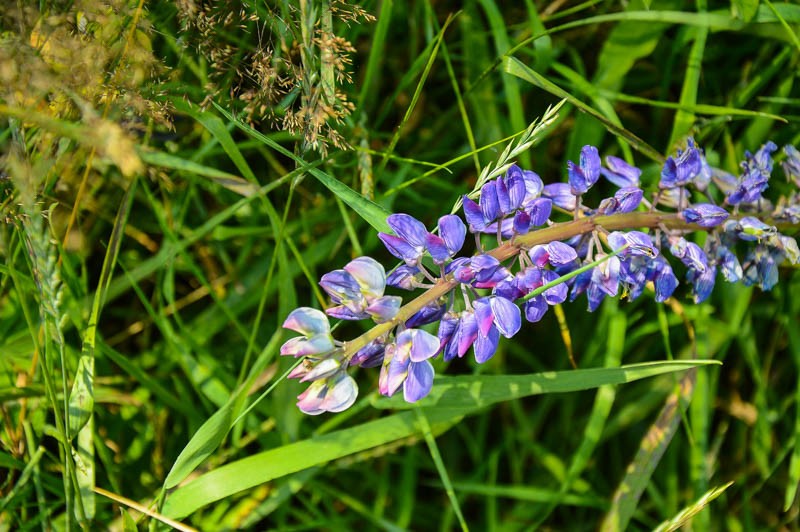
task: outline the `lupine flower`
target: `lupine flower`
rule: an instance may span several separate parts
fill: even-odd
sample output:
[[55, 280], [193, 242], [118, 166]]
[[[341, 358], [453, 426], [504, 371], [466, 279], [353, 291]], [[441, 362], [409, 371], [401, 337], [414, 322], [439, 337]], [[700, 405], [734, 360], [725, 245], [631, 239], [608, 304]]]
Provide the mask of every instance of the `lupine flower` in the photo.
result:
[[768, 186], [768, 181], [773, 167], [773, 163], [771, 153], [777, 150], [777, 146], [772, 142], [767, 142], [755, 154], [745, 153], [747, 159], [742, 163], [743, 173], [738, 182], [736, 187], [728, 196], [726, 200], [729, 204], [734, 205], [742, 203], [752, 203], [761, 199], [761, 195]]
[[497, 194], [496, 185], [494, 181], [489, 181], [483, 185], [481, 189], [479, 203], [476, 203], [465, 195], [463, 198], [463, 207], [465, 216], [469, 225], [470, 231], [474, 233], [483, 232], [487, 226], [497, 220], [500, 213], [500, 207]]
[[478, 288], [492, 288], [503, 279], [511, 277], [510, 272], [493, 256], [486, 254], [479, 254], [468, 259], [464, 258], [457, 259], [449, 264], [446, 273], [453, 273], [454, 279], [461, 283], [470, 284]]
[[579, 196], [587, 192], [597, 181], [600, 175], [601, 161], [597, 149], [592, 146], [584, 146], [581, 151], [580, 161], [580, 165], [575, 165], [572, 161], [568, 161], [568, 178], [570, 187], [570, 191], [574, 196]]
[[541, 268], [548, 264], [554, 267], [561, 267], [571, 265], [577, 260], [578, 255], [574, 248], [560, 241], [555, 241], [544, 245], [539, 245], [535, 246], [529, 250], [528, 254], [534, 265]]
[[406, 329], [397, 336], [396, 341], [387, 348], [380, 379], [380, 391], [383, 395], [392, 396], [402, 385], [405, 401], [410, 402], [415, 402], [424, 397], [430, 392], [433, 383], [434, 369], [428, 359], [432, 357], [439, 351], [440, 343], [438, 338], [423, 330], [417, 329]]
[[442, 345], [444, 361], [449, 361], [457, 357], [462, 358], [473, 344], [478, 334], [478, 327], [476, 318], [473, 309], [468, 309], [461, 312], [456, 319], [454, 324], [452, 314], [446, 325], [442, 322], [445, 328], [444, 332], [440, 327], [439, 336], [446, 345]]
[[643, 191], [637, 187], [623, 187], [618, 190], [613, 197], [604, 199], [598, 208], [598, 214], [603, 214], [608, 215], [626, 213], [634, 211], [639, 205], [643, 197]]
[[729, 248], [725, 246], [719, 245], [714, 250], [715, 260], [725, 280], [729, 282], [737, 282], [743, 278], [743, 270], [739, 261], [735, 254], [731, 252]]
[[618, 250], [626, 245], [628, 246], [620, 255], [621, 257], [634, 256], [645, 256], [653, 258], [658, 255], [658, 250], [654, 245], [650, 236], [640, 231], [630, 231], [626, 232], [613, 232], [608, 235], [608, 241], [613, 250]]
[[714, 227], [724, 222], [729, 217], [729, 213], [724, 208], [711, 204], [704, 203], [695, 205], [682, 211], [681, 215], [684, 220], [689, 223], [694, 223], [702, 227], [707, 228]]
[[716, 275], [716, 266], [712, 264], [707, 266], [702, 270], [694, 269], [690, 268], [687, 273], [687, 280], [692, 286], [692, 293], [694, 301], [698, 304], [706, 300], [714, 288]]
[[661, 175], [661, 179], [658, 186], [663, 189], [669, 189], [686, 186], [699, 176], [702, 170], [702, 155], [699, 151], [690, 140], [686, 150], [679, 150], [677, 158], [670, 156], [665, 163]]
[[688, 242], [685, 238], [681, 237], [672, 242], [670, 248], [671, 254], [680, 260], [689, 268], [697, 271], [701, 273], [705, 271], [708, 266], [708, 260], [704, 251], [696, 244], [692, 242]]
[[380, 366], [384, 357], [386, 337], [379, 337], [357, 351], [350, 360], [350, 366], [359, 366], [365, 368], [370, 368]]
[[314, 381], [303, 393], [298, 396], [297, 406], [305, 413], [311, 415], [316, 415], [326, 412], [341, 412], [353, 405], [358, 393], [358, 388], [354, 379], [342, 369], [327, 378]]
[[459, 252], [464, 242], [466, 234], [466, 227], [463, 222], [458, 216], [452, 215], [447, 215], [440, 218], [438, 222], [439, 236], [429, 233], [426, 235], [426, 244], [433, 260], [437, 264], [442, 264]]
[[312, 355], [319, 357], [331, 353], [335, 348], [333, 338], [330, 332], [330, 327], [327, 316], [319, 310], [307, 307], [301, 307], [291, 312], [284, 322], [283, 327], [302, 334], [302, 336], [293, 338], [284, 343], [280, 350], [281, 355], [291, 355], [297, 357]]
[[389, 286], [406, 290], [412, 290], [416, 288], [416, 284], [422, 276], [421, 272], [418, 267], [408, 265], [404, 263], [393, 270], [387, 277], [386, 284]]
[[544, 186], [542, 194], [545, 197], [551, 199], [556, 206], [567, 211], [573, 211], [576, 209], [577, 201], [576, 195], [572, 193], [570, 185], [566, 183], [552, 183]]
[[[527, 321], [534, 323], [540, 321], [548, 310], [550, 306], [562, 303], [566, 300], [568, 293], [568, 287], [566, 283], [561, 283], [549, 288], [542, 293], [527, 300], [523, 305], [523, 309]], [[520, 286], [520, 291], [525, 295], [559, 278], [559, 274], [554, 271], [536, 267], [529, 267], [522, 272], [517, 284]]]
[[420, 326], [436, 322], [442, 317], [447, 309], [447, 307], [443, 302], [437, 301], [433, 301], [425, 306], [409, 318], [405, 323], [405, 327], [410, 328], [420, 327]]
[[408, 266], [416, 266], [424, 253], [426, 248], [428, 232], [423, 223], [409, 215], [403, 213], [390, 215], [386, 221], [396, 235], [379, 232], [378, 236], [392, 255], [405, 261]]
[[600, 168], [601, 174], [610, 182], [621, 188], [630, 187], [639, 188], [639, 180], [642, 173], [640, 169], [630, 165], [626, 161], [614, 156], [606, 156], [606, 168]]
[[387, 321], [396, 315], [403, 300], [398, 296], [384, 296], [386, 281], [385, 271], [382, 265], [370, 257], [360, 257], [348, 263], [343, 270], [336, 270], [324, 275], [321, 279], [319, 284], [328, 294], [337, 306], [327, 309], [327, 314], [340, 319], [349, 320], [358, 320], [372, 317], [377, 323]]
[[648, 269], [647, 278], [653, 282], [655, 287], [655, 301], [660, 303], [663, 302], [673, 294], [678, 285], [678, 280], [668, 262], [661, 255], [650, 261]]
[[494, 355], [498, 346], [500, 333], [507, 338], [513, 337], [519, 330], [521, 326], [520, 310], [515, 303], [503, 297], [497, 296], [490, 296], [474, 300], [473, 305], [478, 326], [478, 334], [474, 344], [475, 358], [478, 363], [484, 363]]

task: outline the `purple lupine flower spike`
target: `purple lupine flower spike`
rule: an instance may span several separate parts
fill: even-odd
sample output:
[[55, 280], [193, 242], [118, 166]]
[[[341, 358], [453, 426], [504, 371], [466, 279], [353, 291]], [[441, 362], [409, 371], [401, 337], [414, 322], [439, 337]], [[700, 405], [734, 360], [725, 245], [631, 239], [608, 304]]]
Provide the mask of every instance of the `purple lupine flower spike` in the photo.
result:
[[573, 195], [578, 196], [585, 193], [599, 180], [601, 163], [597, 148], [589, 145], [582, 147], [579, 166], [575, 165], [572, 161], [568, 161], [568, 170], [570, 191]]

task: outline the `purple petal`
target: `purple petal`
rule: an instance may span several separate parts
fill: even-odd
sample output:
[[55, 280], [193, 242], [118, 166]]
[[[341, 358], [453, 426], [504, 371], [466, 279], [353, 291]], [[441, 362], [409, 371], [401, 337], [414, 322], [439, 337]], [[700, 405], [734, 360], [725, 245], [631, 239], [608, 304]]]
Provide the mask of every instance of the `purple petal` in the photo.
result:
[[506, 215], [512, 212], [508, 188], [505, 180], [501, 177], [494, 180], [495, 186], [495, 190], [497, 195], [499, 210], [502, 215]]
[[539, 197], [542, 193], [544, 186], [542, 180], [535, 172], [525, 170], [523, 173], [524, 182], [526, 191], [525, 196], [525, 201]]
[[413, 282], [420, 271], [416, 266], [410, 266], [406, 264], [402, 264], [387, 276], [387, 285], [406, 290], [412, 290], [415, 288]]
[[409, 358], [400, 359], [400, 358], [394, 355], [388, 364], [385, 383], [385, 394], [382, 390], [383, 395], [392, 396], [401, 386], [407, 377], [409, 366], [411, 362]]
[[507, 338], [510, 338], [518, 332], [521, 326], [521, 316], [519, 307], [511, 301], [502, 297], [497, 296], [490, 299], [491, 310], [494, 316], [494, 322], [501, 334]]
[[546, 198], [537, 198], [525, 206], [525, 210], [530, 216], [532, 226], [540, 226], [546, 224], [551, 214], [552, 210], [553, 200]]
[[588, 145], [581, 148], [580, 165], [589, 186], [590, 187], [596, 183], [600, 176], [601, 160], [597, 148], [593, 146]]
[[450, 257], [459, 252], [463, 246], [466, 234], [466, 227], [461, 218], [455, 215], [445, 215], [440, 218], [438, 222], [439, 234], [444, 241], [449, 251]]
[[459, 324], [459, 316], [447, 311], [440, 321], [437, 336], [440, 342], [440, 350], [445, 350]]
[[297, 357], [312, 355], [323, 355], [329, 353], [334, 350], [335, 346], [329, 333], [314, 335], [309, 338], [301, 337], [296, 337], [289, 340], [282, 345], [280, 351], [281, 355], [289, 355]]
[[328, 293], [334, 303], [338, 304], [361, 299], [362, 297], [359, 284], [353, 276], [348, 272], [342, 269], [333, 271], [323, 275], [319, 283], [322, 288]]
[[386, 220], [389, 226], [391, 227], [395, 234], [403, 239], [415, 248], [424, 248], [425, 244], [425, 239], [428, 232], [423, 223], [407, 214], [400, 213], [391, 215]]
[[475, 202], [466, 196], [463, 196], [463, 208], [466, 220], [472, 232], [480, 232], [485, 228], [487, 224], [480, 206]]
[[513, 220], [513, 224], [514, 232], [518, 234], [525, 234], [529, 231], [531, 224], [531, 216], [527, 212], [520, 210], [515, 213]]
[[543, 190], [543, 196], [550, 198], [555, 205], [562, 209], [569, 211], [574, 211], [576, 207], [576, 196], [571, 192], [570, 185], [566, 183], [552, 183], [545, 186]]
[[421, 329], [407, 329], [407, 331], [411, 331], [412, 339], [410, 354], [410, 360], [415, 363], [421, 362], [434, 356], [439, 351], [440, 343], [439, 338]]
[[442, 317], [446, 310], [446, 306], [435, 301], [426, 305], [408, 319], [405, 323], [405, 328], [413, 328], [432, 323], [437, 321]]
[[320, 361], [316, 364], [308, 371], [304, 375], [300, 382], [306, 382], [328, 378], [341, 369], [341, 362], [333, 358], [328, 358]]
[[730, 216], [726, 209], [712, 204], [703, 203], [694, 205], [682, 211], [682, 215], [685, 221], [689, 223], [694, 223], [702, 227], [710, 228], [721, 224]]
[[499, 330], [495, 327], [491, 327], [487, 334], [489, 335], [478, 334], [474, 344], [475, 359], [479, 363], [484, 363], [494, 356], [499, 343]]
[[371, 257], [364, 256], [354, 259], [345, 266], [344, 270], [351, 274], [359, 285], [362, 292], [368, 297], [379, 297], [383, 295], [386, 283], [386, 276], [384, 268], [381, 264]]
[[473, 312], [468, 312], [464, 311], [452, 341], [457, 342], [457, 353], [460, 359], [469, 350], [478, 334], [478, 328], [477, 321]]
[[328, 391], [328, 387], [325, 380], [315, 381], [302, 393], [298, 397], [297, 405], [302, 412], [311, 415], [317, 415], [326, 411], [322, 406], [325, 395]]
[[399, 296], [385, 296], [376, 299], [366, 308], [366, 312], [375, 319], [376, 323], [382, 323], [391, 320], [398, 312], [402, 304], [402, 298]]
[[618, 257], [614, 256], [599, 265], [592, 270], [592, 285], [596, 287], [609, 296], [616, 296], [618, 291], [620, 262]]
[[542, 296], [537, 296], [527, 301], [524, 305], [524, 309], [526, 320], [532, 323], [535, 323], [541, 320], [548, 310], [548, 305]]
[[480, 203], [479, 203], [485, 222], [491, 222], [497, 219], [499, 214], [500, 208], [497, 195], [496, 186], [494, 181], [490, 181], [483, 185], [481, 189]]
[[429, 394], [433, 385], [434, 375], [434, 368], [427, 360], [420, 362], [416, 362], [411, 364], [408, 372], [408, 376], [403, 386], [404, 398], [406, 402], [413, 403], [423, 398]]
[[508, 192], [511, 211], [518, 209], [525, 200], [527, 193], [525, 180], [521, 171], [517, 173], [513, 173], [509, 170], [506, 183], [508, 188]]
[[337, 319], [352, 321], [366, 319], [370, 315], [365, 312], [355, 312], [349, 306], [341, 305], [326, 309], [326, 314]]
[[577, 253], [573, 247], [559, 241], [554, 241], [546, 245], [549, 257], [549, 261], [552, 266], [564, 266], [570, 264], [578, 258]]
[[371, 342], [356, 352], [350, 360], [350, 365], [355, 366], [359, 366], [365, 368], [369, 368], [376, 367], [382, 364], [385, 350], [385, 339], [379, 338]]
[[488, 296], [472, 301], [479, 333], [485, 335], [487, 335], [494, 322], [494, 318]]
[[426, 246], [435, 264], [442, 264], [450, 258], [450, 252], [447, 247], [445, 240], [438, 236], [429, 233], [426, 238]]
[[602, 175], [611, 182], [619, 187], [638, 187], [641, 174], [641, 170], [635, 167], [630, 165], [625, 161], [619, 158], [612, 156], [606, 156], [606, 164], [609, 170], [601, 169]]
[[643, 191], [636, 187], [625, 187], [620, 189], [616, 192], [614, 197], [618, 204], [614, 212], [617, 213], [628, 213], [634, 211], [639, 205], [643, 197]]
[[291, 312], [283, 323], [283, 327], [308, 336], [315, 334], [326, 333], [330, 333], [330, 328], [327, 316], [322, 311], [308, 307], [300, 307]]
[[422, 248], [419, 249], [407, 243], [403, 238], [385, 233], [379, 233], [378, 236], [384, 244], [389, 252], [396, 257], [405, 261], [410, 266], [416, 266], [422, 254]]

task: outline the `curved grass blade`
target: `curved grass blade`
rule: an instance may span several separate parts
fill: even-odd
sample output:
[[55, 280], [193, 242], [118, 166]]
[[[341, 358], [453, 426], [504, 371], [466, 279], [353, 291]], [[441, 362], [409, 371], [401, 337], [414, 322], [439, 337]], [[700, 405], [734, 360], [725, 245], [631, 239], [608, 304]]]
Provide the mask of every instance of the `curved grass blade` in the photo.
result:
[[[693, 44], [687, 62], [686, 70], [680, 96], [680, 105], [689, 107], [696, 104], [704, 53], [709, 29], [702, 26], [691, 30], [694, 34]], [[696, 118], [693, 112], [681, 109], [676, 113], [673, 123], [673, 127], [667, 151], [672, 152], [677, 146], [678, 141], [689, 134]], [[706, 5], [704, 0], [699, 0], [698, 5], [698, 10], [705, 12]]]
[[513, 57], [507, 57], [504, 62], [504, 70], [509, 73], [545, 90], [558, 97], [566, 100], [581, 110], [592, 116], [602, 123], [609, 132], [623, 139], [632, 147], [657, 162], [663, 163], [664, 157], [656, 150], [634, 134], [626, 129], [615, 124], [594, 109], [561, 88]]
[[139, 155], [144, 162], [150, 165], [171, 169], [207, 178], [212, 182], [245, 197], [250, 197], [258, 192], [257, 186], [238, 176], [210, 167], [163, 152], [147, 150], [139, 150]]

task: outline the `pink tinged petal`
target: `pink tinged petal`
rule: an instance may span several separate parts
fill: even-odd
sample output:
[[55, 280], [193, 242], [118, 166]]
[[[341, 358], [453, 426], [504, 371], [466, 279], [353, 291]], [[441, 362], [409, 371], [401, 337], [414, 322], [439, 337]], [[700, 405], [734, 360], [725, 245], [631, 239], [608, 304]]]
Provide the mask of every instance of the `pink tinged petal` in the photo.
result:
[[422, 254], [422, 250], [414, 247], [406, 242], [403, 238], [385, 233], [379, 233], [378, 236], [384, 244], [389, 252], [396, 257], [405, 261], [410, 266], [414, 266], [418, 263], [419, 259]]
[[527, 252], [534, 265], [538, 267], [544, 267], [548, 263], [550, 256], [549, 251], [549, 247], [545, 245], [536, 245]]
[[307, 307], [300, 307], [289, 314], [283, 324], [283, 327], [308, 336], [320, 333], [326, 333], [330, 332], [330, 327], [327, 316], [323, 312], [319, 310]]
[[425, 244], [425, 238], [428, 232], [424, 224], [418, 220], [407, 214], [391, 214], [387, 219], [387, 224], [391, 227], [395, 234], [403, 239], [415, 248], [424, 248]]
[[453, 341], [457, 342], [457, 353], [460, 359], [467, 352], [474, 342], [478, 334], [478, 328], [477, 321], [473, 312], [464, 311], [462, 315], [459, 325], [454, 335]]
[[305, 374], [301, 380], [301, 382], [313, 381], [323, 379], [329, 377], [341, 369], [341, 363], [339, 360], [332, 358], [328, 358], [318, 362]]
[[384, 356], [379, 375], [379, 393], [385, 396], [389, 396], [388, 377], [389, 379], [389, 366], [394, 357], [396, 350], [396, 346], [394, 343], [390, 343], [385, 346]]
[[455, 215], [445, 215], [440, 218], [438, 222], [439, 234], [444, 241], [451, 256], [455, 255], [463, 246], [466, 234], [466, 227], [461, 218]]
[[550, 264], [554, 266], [564, 266], [570, 264], [578, 258], [576, 250], [571, 246], [559, 241], [555, 241], [550, 243], [546, 246], [548, 251]]
[[327, 381], [320, 380], [314, 382], [302, 393], [298, 397], [297, 405], [302, 412], [311, 415], [318, 415], [326, 411], [322, 406], [323, 401], [328, 390]]
[[409, 366], [411, 362], [409, 358], [402, 360], [398, 357], [394, 356], [387, 366], [386, 391], [383, 395], [391, 396], [396, 392], [407, 378]]
[[491, 310], [494, 317], [494, 322], [500, 333], [507, 338], [510, 338], [518, 332], [521, 326], [521, 316], [519, 307], [511, 301], [503, 297], [495, 296], [490, 301]]
[[496, 327], [492, 327], [489, 331], [487, 335], [479, 334], [476, 339], [474, 345], [475, 358], [478, 363], [484, 363], [494, 356], [498, 346], [499, 340], [499, 332]]
[[440, 345], [439, 338], [421, 329], [410, 329], [412, 336], [412, 343], [410, 353], [410, 360], [414, 363], [418, 363], [426, 360], [432, 357], [439, 351]]
[[404, 398], [406, 402], [413, 403], [427, 396], [430, 392], [432, 388], [434, 377], [434, 369], [430, 362], [425, 360], [421, 362], [416, 362], [411, 364], [408, 372], [408, 376], [403, 385]]
[[359, 285], [362, 293], [368, 297], [379, 297], [383, 295], [386, 283], [386, 276], [384, 267], [373, 258], [364, 256], [357, 258], [347, 264], [344, 268], [356, 281]]
[[495, 220], [498, 218], [499, 210], [499, 204], [497, 195], [496, 186], [494, 181], [487, 182], [489, 183], [484, 184], [481, 190], [480, 203], [479, 203], [484, 219], [487, 223]]
[[356, 399], [358, 394], [358, 388], [354, 379], [345, 372], [341, 372], [328, 380], [328, 392], [325, 396], [320, 406], [326, 411], [335, 413], [343, 411], [352, 406]]
[[488, 297], [478, 299], [473, 302], [474, 314], [477, 324], [478, 330], [480, 334], [487, 335], [493, 324], [494, 318]]
[[428, 234], [426, 238], [426, 246], [435, 264], [442, 264], [450, 258], [450, 252], [447, 247], [446, 242], [439, 236], [432, 234]]
[[480, 232], [486, 227], [487, 223], [483, 216], [482, 210], [478, 204], [466, 196], [463, 196], [463, 207], [466, 220], [469, 225], [472, 232]]
[[378, 323], [382, 323], [391, 320], [398, 312], [402, 304], [402, 298], [399, 296], [385, 296], [374, 300], [366, 309], [366, 312]]
[[330, 334], [319, 334], [309, 338], [301, 337], [296, 337], [289, 340], [282, 345], [281, 350], [281, 355], [291, 355], [297, 357], [312, 355], [321, 355], [329, 353], [335, 348]]

